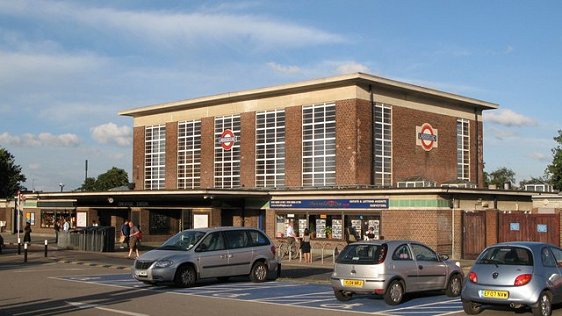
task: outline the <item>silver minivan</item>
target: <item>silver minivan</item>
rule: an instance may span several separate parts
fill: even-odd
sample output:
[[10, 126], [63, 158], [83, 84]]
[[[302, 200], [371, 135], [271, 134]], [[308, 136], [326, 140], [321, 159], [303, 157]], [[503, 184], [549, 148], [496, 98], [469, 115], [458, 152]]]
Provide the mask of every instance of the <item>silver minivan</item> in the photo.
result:
[[142, 255], [135, 261], [132, 273], [134, 278], [145, 283], [153, 284], [158, 283], [172, 283], [180, 287], [188, 287], [194, 285], [197, 280], [207, 278], [217, 278], [221, 281], [226, 281], [230, 277], [234, 276], [249, 275], [252, 282], [260, 282], [277, 279], [281, 268], [275, 256], [275, 246], [264, 232], [257, 229], [230, 227], [209, 228], [185, 230], [170, 238], [159, 247]]
[[331, 279], [331, 283], [336, 298], [341, 301], [351, 300], [353, 294], [369, 294], [382, 295], [386, 303], [392, 305], [400, 304], [406, 293], [425, 291], [444, 290], [447, 295], [452, 297], [461, 295], [463, 274], [459, 264], [450, 260], [446, 256], [440, 255], [427, 246], [419, 242], [406, 240], [378, 241], [363, 241], [350, 244], [345, 247], [337, 258]]

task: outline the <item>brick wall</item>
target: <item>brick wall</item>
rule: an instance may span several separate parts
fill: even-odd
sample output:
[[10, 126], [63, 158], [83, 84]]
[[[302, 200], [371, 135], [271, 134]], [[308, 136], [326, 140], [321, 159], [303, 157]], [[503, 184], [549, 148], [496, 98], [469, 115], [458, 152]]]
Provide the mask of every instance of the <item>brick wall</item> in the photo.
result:
[[145, 141], [145, 129], [142, 125], [141, 127], [135, 127], [133, 131], [133, 166], [132, 174], [133, 178], [132, 180], [135, 185], [135, 190], [144, 190], [144, 163]]
[[336, 101], [336, 185], [370, 184], [371, 180], [372, 134], [372, 117], [369, 102], [357, 99]]
[[255, 187], [255, 169], [256, 153], [255, 149], [256, 147], [255, 143], [256, 135], [256, 112], [247, 112], [241, 114], [240, 149], [240, 182], [241, 186], [250, 188]]
[[209, 117], [207, 118], [202, 118], [201, 121], [201, 183], [200, 181], [201, 188], [210, 188], [214, 187], [214, 141], [215, 143], [214, 134], [214, 117]]
[[177, 168], [178, 146], [178, 122], [171, 122], [166, 124], [166, 155], [165, 159], [166, 163], [165, 170], [165, 189], [177, 189]]
[[[456, 179], [456, 118], [437, 114], [397, 107], [392, 107], [393, 159], [393, 182], [395, 183], [403, 179], [415, 176], [420, 176], [440, 183]], [[426, 151], [420, 146], [416, 146], [416, 126], [420, 126], [424, 123], [429, 123], [434, 128], [438, 130], [438, 147], [434, 148], [430, 151]]]
[[285, 186], [302, 186], [302, 111], [301, 106], [293, 106], [285, 109], [286, 126], [285, 141], [285, 152], [286, 156], [285, 163]]
[[450, 248], [451, 244], [450, 239], [446, 236], [451, 234], [450, 210], [390, 210], [382, 212], [381, 223], [381, 234], [386, 240], [399, 239], [409, 239], [422, 242], [426, 244], [435, 250], [442, 250], [446, 254], [450, 254]]

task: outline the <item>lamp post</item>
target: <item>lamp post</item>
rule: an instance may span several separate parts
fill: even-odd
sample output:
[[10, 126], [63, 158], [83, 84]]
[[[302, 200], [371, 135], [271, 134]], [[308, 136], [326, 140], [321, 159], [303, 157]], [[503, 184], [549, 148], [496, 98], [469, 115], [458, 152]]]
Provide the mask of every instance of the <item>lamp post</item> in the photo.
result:
[[60, 192], [63, 192], [63, 189], [65, 185], [61, 182], [62, 183], [59, 183], [60, 188]]

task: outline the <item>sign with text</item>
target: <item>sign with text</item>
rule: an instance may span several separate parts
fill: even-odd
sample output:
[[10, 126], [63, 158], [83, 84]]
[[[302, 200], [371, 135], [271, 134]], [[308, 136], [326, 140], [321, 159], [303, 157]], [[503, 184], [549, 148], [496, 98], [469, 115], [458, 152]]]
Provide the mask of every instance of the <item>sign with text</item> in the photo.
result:
[[438, 130], [434, 128], [428, 123], [425, 123], [420, 126], [416, 126], [416, 145], [421, 146], [425, 151], [429, 151], [434, 148], [438, 147]]
[[389, 205], [389, 200], [385, 198], [379, 199], [332, 199], [298, 200], [274, 200], [270, 201], [270, 207], [280, 209], [388, 209]]

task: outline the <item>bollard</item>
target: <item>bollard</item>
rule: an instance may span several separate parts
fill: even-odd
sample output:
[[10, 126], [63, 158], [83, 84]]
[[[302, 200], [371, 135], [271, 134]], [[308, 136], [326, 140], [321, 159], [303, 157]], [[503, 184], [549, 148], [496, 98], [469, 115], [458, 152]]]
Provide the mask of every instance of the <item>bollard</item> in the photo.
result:
[[45, 246], [44, 251], [44, 257], [47, 257], [48, 255], [48, 240], [45, 240], [44, 243]]
[[28, 253], [28, 244], [26, 243], [24, 243], [24, 263], [27, 263]]
[[18, 238], [18, 252], [17, 252], [19, 256], [21, 253], [21, 240], [22, 239]]

